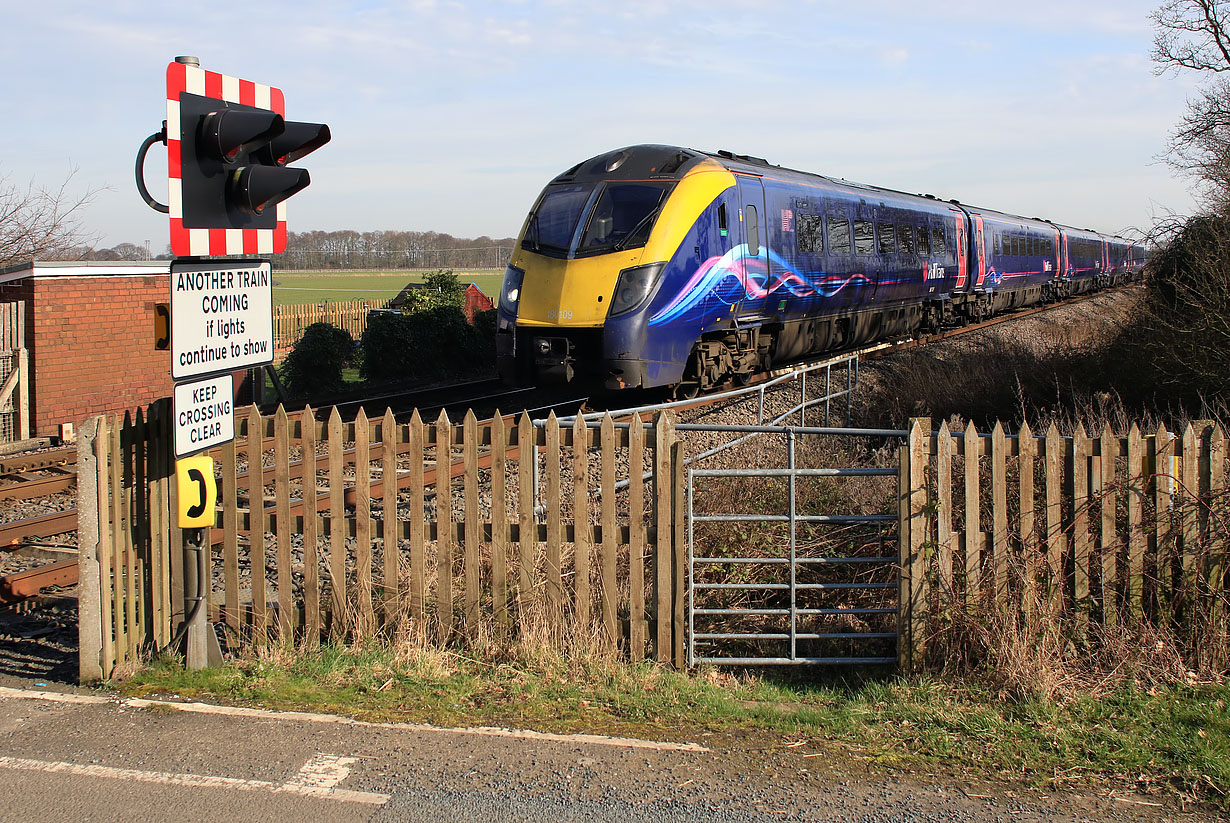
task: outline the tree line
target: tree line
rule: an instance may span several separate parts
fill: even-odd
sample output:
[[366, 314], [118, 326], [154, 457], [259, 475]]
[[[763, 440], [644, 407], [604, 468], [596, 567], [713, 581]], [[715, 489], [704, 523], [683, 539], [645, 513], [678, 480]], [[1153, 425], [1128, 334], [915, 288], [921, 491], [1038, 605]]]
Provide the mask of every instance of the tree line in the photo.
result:
[[[340, 230], [328, 231], [288, 232], [286, 252], [270, 256], [274, 269], [295, 270], [459, 269], [501, 269], [508, 264], [516, 239], [511, 237], [493, 238], [484, 235], [476, 238], [458, 237], [435, 231], [370, 231]], [[36, 255], [34, 259], [54, 259], [96, 261], [135, 261], [151, 259], [168, 260], [172, 258], [169, 246], [154, 256], [148, 246], [125, 242], [109, 248], [61, 242], [45, 251], [54, 251], [55, 257]], [[29, 262], [30, 257], [11, 262]]]

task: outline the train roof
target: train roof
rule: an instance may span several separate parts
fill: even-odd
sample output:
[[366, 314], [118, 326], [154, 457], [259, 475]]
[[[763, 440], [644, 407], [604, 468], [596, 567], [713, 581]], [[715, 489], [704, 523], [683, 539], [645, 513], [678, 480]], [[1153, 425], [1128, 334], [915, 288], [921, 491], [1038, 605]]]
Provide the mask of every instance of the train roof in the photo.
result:
[[1091, 235], [1127, 243], [1132, 242], [1115, 235], [1058, 224], [1043, 218], [1022, 216], [952, 200], [944, 200], [929, 194], [913, 193], [841, 179], [773, 164], [763, 158], [722, 150], [710, 152], [662, 144], [639, 144], [618, 149], [595, 156], [579, 163], [553, 179], [552, 183], [661, 179], [679, 179], [707, 159], [715, 160], [731, 171], [762, 176], [769, 172], [815, 181], [821, 181], [829, 187], [881, 197], [904, 198], [932, 208], [957, 206], [984, 216], [991, 216], [1008, 221], [1050, 226], [1074, 233]]

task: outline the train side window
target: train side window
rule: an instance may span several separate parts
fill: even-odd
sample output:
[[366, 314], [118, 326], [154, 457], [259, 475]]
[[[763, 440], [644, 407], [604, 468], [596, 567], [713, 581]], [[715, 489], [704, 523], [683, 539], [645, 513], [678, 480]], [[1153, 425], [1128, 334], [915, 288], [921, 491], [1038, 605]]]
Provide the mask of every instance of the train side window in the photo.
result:
[[874, 226], [872, 222], [863, 220], [854, 220], [854, 235], [855, 249], [858, 254], [873, 254], [875, 249], [874, 232]]
[[897, 250], [895, 226], [892, 224], [883, 223], [876, 225], [879, 243], [879, 253], [883, 255], [891, 254], [895, 254]]
[[749, 254], [754, 257], [759, 255], [760, 251], [760, 245], [758, 215], [757, 208], [753, 205], [747, 205], [745, 208], [745, 217], [747, 237], [747, 242], [749, 249]]
[[797, 215], [797, 223], [796, 230], [798, 249], [800, 253], [819, 253], [823, 251], [822, 228], [821, 216], [800, 211]]
[[993, 233], [993, 254], [997, 256], [1001, 255], [1001, 237], [1000, 233]]
[[942, 225], [937, 225], [932, 227], [932, 248], [934, 253], [939, 254], [943, 254], [947, 252], [945, 230]]
[[922, 255], [931, 255], [928, 231], [926, 225], [916, 227], [918, 240], [917, 247], [918, 253]]
[[1038, 238], [1033, 236], [1029, 237], [1029, 245], [1030, 249], [1029, 252], [1031, 256], [1038, 256], [1039, 252], [1038, 247]]
[[718, 215], [718, 224], [720, 236], [725, 237], [728, 235], [728, 221], [726, 203], [719, 204]]
[[851, 233], [848, 219], [843, 216], [829, 216], [828, 221], [828, 245], [830, 253], [841, 254], [849, 254], [851, 250]]
[[902, 253], [907, 254], [915, 254], [915, 248], [912, 227], [907, 225], [898, 225], [898, 234], [899, 246]]

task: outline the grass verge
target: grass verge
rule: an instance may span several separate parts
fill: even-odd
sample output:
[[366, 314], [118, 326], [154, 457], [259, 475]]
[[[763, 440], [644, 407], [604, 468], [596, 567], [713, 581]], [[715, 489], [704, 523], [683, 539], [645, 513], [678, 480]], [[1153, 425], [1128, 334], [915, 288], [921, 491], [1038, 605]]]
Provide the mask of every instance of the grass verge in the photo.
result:
[[1056, 701], [1037, 698], [1008, 701], [986, 686], [969, 680], [881, 677], [807, 679], [796, 674], [738, 674], [712, 669], [685, 674], [603, 658], [542, 655], [493, 663], [446, 651], [399, 648], [381, 641], [353, 647], [327, 646], [314, 650], [272, 649], [209, 671], [188, 672], [175, 660], [161, 660], [117, 687], [129, 695], [148, 697], [169, 694], [231, 704], [336, 713], [363, 720], [431, 723], [446, 726], [498, 725], [558, 732], [582, 732], [664, 739], [684, 737], [720, 747], [725, 739], [747, 746], [750, 736], [769, 748], [802, 738], [807, 747], [790, 747], [795, 754], [829, 750], [864, 761], [872, 768], [972, 776], [995, 776], [1048, 789], [1101, 785], [1166, 794], [1230, 809], [1230, 686], [1219, 684], [1131, 687]]

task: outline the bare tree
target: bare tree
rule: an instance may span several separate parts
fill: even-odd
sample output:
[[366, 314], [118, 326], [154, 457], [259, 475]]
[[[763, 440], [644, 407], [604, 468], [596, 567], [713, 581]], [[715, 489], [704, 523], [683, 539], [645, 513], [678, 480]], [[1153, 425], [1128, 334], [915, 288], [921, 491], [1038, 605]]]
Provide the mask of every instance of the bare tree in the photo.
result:
[[1230, 9], [1223, 0], [1170, 0], [1151, 15], [1156, 27], [1152, 57], [1158, 73], [1187, 70], [1213, 75], [1196, 97], [1188, 101], [1188, 110], [1171, 135], [1166, 160], [1174, 169], [1194, 179], [1196, 194], [1211, 211], [1230, 211], [1230, 79], [1221, 75], [1230, 71]]
[[24, 187], [11, 183], [8, 177], [0, 177], [0, 268], [31, 261], [80, 256], [81, 247], [91, 247], [98, 237], [86, 231], [81, 224], [82, 213], [101, 189], [89, 188], [82, 194], [71, 194], [70, 184], [77, 171], [74, 167], [57, 188], [48, 188], [31, 183]]

